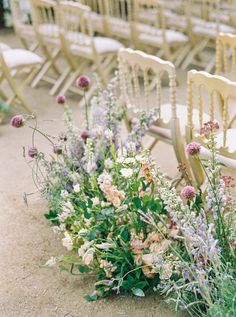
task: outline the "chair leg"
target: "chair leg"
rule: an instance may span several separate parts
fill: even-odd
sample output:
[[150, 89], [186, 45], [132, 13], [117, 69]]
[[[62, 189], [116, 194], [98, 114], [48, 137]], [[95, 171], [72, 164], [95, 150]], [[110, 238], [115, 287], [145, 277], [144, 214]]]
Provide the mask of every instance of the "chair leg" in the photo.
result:
[[192, 63], [196, 55], [204, 49], [207, 45], [209, 41], [209, 39], [204, 39], [199, 45], [195, 46], [195, 47], [188, 55], [188, 59], [187, 57], [185, 61], [182, 65], [181, 69], [186, 70], [188, 66]]
[[56, 81], [54, 85], [50, 91], [50, 95], [53, 95], [51, 96], [55, 95], [58, 90], [63, 83], [66, 79], [70, 73], [71, 72], [71, 68], [69, 66], [62, 74], [58, 80]]

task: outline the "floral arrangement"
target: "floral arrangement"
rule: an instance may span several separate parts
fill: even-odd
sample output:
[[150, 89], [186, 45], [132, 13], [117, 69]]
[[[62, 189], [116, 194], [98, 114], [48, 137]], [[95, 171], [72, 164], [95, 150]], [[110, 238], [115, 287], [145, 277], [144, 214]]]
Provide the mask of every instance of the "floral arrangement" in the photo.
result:
[[[117, 95], [117, 82], [115, 78], [104, 91], [99, 87], [90, 104], [86, 104], [85, 130], [80, 131], [73, 122], [70, 110], [64, 96], [57, 96], [57, 102], [64, 106], [66, 131], [55, 138], [48, 135], [38, 129], [37, 118], [18, 115], [12, 118], [11, 124], [17, 128], [27, 126], [33, 130], [32, 146], [28, 150], [28, 156], [32, 159], [33, 179], [43, 195], [49, 202], [50, 210], [45, 216], [52, 222], [54, 232], [62, 236], [62, 244], [68, 250], [68, 254], [49, 259], [47, 265], [59, 264], [61, 268], [75, 275], [80, 273], [95, 274], [96, 280], [93, 293], [85, 295], [86, 299], [92, 301], [114, 292], [132, 293], [137, 296], [143, 296], [150, 290], [166, 295], [169, 301], [175, 304], [176, 309], [187, 309], [192, 316], [223, 316], [230, 312], [233, 317], [236, 311], [234, 295], [236, 290], [235, 274], [236, 246], [234, 185], [232, 177], [222, 175], [216, 147], [215, 134], [219, 127], [217, 123], [207, 122], [201, 130], [201, 134], [206, 140], [212, 157], [206, 162], [200, 160], [201, 144], [194, 142], [188, 144], [186, 150], [188, 154], [197, 158], [206, 174], [207, 185], [204, 192], [194, 186], [187, 175], [184, 166], [180, 166], [185, 182], [179, 192], [173, 185], [160, 171], [152, 159], [150, 153], [141, 148], [143, 135], [150, 124], [156, 120], [156, 110], [147, 113], [141, 112], [126, 140], [122, 140], [120, 134], [120, 123], [125, 113]], [[34, 133], [39, 133], [45, 137], [52, 146], [53, 155], [42, 153], [34, 144]], [[90, 83], [89, 77], [83, 76], [77, 80], [77, 84], [85, 93]]]

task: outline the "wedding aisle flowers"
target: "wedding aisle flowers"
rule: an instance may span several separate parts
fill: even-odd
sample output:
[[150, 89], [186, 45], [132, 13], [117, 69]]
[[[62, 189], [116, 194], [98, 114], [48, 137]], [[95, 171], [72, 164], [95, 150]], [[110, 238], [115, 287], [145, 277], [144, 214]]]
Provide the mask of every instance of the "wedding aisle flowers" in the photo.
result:
[[[63, 96], [59, 96], [56, 101], [64, 107], [64, 119], [66, 131], [55, 137], [40, 131], [35, 117], [15, 116], [10, 123], [15, 127], [28, 126], [33, 130], [32, 144], [28, 152], [33, 171], [33, 178], [43, 197], [47, 199], [50, 209], [44, 216], [51, 221], [54, 232], [60, 236], [66, 255], [54, 256], [46, 263], [51, 266], [56, 263], [63, 269], [74, 275], [84, 273], [96, 275], [93, 292], [84, 296], [87, 300], [92, 301], [113, 293], [130, 293], [142, 297], [151, 289], [167, 295], [169, 300], [174, 303], [176, 309], [187, 309], [192, 315], [213, 317], [222, 299], [221, 309], [230, 309], [228, 300], [236, 288], [234, 283], [235, 245], [235, 200], [233, 191], [234, 187], [232, 177], [222, 175], [214, 137], [215, 132], [219, 127], [217, 123], [207, 122], [200, 131], [206, 137], [211, 156], [207, 163], [201, 162], [207, 180], [205, 192], [189, 183], [189, 177], [180, 189], [176, 189], [157, 167], [149, 152], [142, 149], [142, 139], [147, 128], [157, 118], [155, 109], [148, 113], [140, 112], [138, 117], [133, 123], [133, 128], [124, 141], [120, 135], [120, 123], [125, 113], [116, 94], [117, 83], [115, 78], [105, 91], [99, 88], [90, 103], [86, 105], [85, 128], [79, 129], [72, 120], [72, 113]], [[35, 144], [34, 133], [38, 133], [47, 139], [50, 145], [50, 154], [44, 154]], [[185, 148], [188, 155], [200, 158], [201, 145], [193, 141]], [[90, 83], [90, 78], [83, 76], [77, 80], [77, 85], [85, 92]], [[230, 294], [225, 290], [231, 282]], [[180, 171], [186, 172], [183, 166]]]

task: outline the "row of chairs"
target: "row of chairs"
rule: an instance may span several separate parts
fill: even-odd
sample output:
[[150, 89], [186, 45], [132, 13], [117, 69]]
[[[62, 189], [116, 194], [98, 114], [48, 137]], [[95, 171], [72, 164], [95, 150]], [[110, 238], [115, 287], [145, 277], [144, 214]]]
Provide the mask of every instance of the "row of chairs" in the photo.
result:
[[[196, 141], [202, 144], [201, 155], [205, 158], [209, 158], [211, 154], [207, 148], [205, 140], [199, 133], [200, 129], [205, 122], [214, 121], [219, 122], [220, 128], [216, 138], [219, 157], [220, 162], [228, 169], [236, 171], [236, 142], [235, 144], [236, 130], [234, 127], [236, 117], [235, 105], [236, 101], [236, 82], [217, 75], [212, 75], [204, 71], [200, 71], [192, 70], [188, 72], [187, 87], [187, 105], [181, 105], [176, 103], [176, 74], [174, 65], [172, 63], [144, 53], [130, 49], [121, 49], [119, 56], [119, 72], [121, 87], [121, 97], [124, 103], [129, 108], [129, 113], [126, 121], [129, 128], [133, 118], [138, 109], [148, 111], [154, 107], [158, 109], [158, 119], [150, 127], [146, 133], [154, 139], [150, 149], [159, 141], [164, 142], [173, 146], [179, 164], [184, 165], [189, 176], [199, 187], [203, 184], [205, 179], [203, 170], [199, 160], [186, 157], [185, 148], [186, 143]], [[168, 103], [162, 99], [164, 89], [161, 84], [162, 80], [166, 74], [169, 80], [169, 86]]]

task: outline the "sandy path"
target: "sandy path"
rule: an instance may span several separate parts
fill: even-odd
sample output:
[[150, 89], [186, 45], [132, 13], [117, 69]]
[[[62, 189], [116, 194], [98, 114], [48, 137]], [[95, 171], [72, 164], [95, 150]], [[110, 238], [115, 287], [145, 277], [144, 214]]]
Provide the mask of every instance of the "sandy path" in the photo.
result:
[[[44, 219], [43, 214], [47, 209], [47, 205], [36, 195], [29, 198], [29, 209], [24, 203], [22, 197], [24, 192], [34, 192], [35, 188], [31, 179], [31, 174], [22, 156], [22, 146], [30, 144], [31, 132], [27, 129], [13, 129], [7, 124], [0, 126], [0, 226], [0, 317], [49, 317], [53, 316], [66, 317], [163, 317], [177, 316], [169, 310], [165, 304], [153, 296], [142, 299], [119, 296], [92, 303], [87, 303], [82, 296], [93, 288], [93, 279], [85, 276], [71, 276], [65, 272], [61, 272], [56, 267], [50, 268], [42, 266], [52, 255], [59, 255], [65, 253], [65, 249], [61, 245], [60, 239], [53, 233], [48, 222]], [[54, 98], [50, 97], [46, 86], [33, 90], [28, 88], [27, 95], [37, 113], [40, 121], [53, 118], [53, 122], [41, 122], [52, 134], [60, 128], [54, 120], [61, 119], [62, 109], [55, 104]], [[15, 38], [10, 34], [0, 34], [0, 40], [17, 47]], [[73, 110], [78, 121], [82, 118], [80, 109], [80, 112], [74, 104]], [[45, 145], [39, 138], [40, 149], [44, 149]], [[173, 163], [168, 168], [173, 169]], [[19, 109], [12, 112], [18, 113]]]

